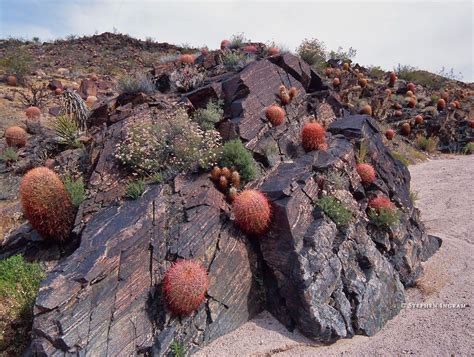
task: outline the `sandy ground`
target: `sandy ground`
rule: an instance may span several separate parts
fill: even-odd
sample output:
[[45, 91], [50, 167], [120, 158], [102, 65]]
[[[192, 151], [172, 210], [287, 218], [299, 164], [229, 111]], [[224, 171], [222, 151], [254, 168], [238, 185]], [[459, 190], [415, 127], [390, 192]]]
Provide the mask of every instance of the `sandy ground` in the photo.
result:
[[417, 205], [420, 209], [428, 232], [443, 238], [443, 244], [440, 250], [424, 264], [425, 273], [417, 288], [410, 289], [407, 293], [407, 303], [434, 303], [467, 304], [467, 308], [459, 309], [436, 308], [428, 309], [405, 308], [378, 333], [374, 337], [356, 336], [351, 339], [341, 340], [329, 346], [318, 346], [298, 333], [290, 333], [275, 319], [268, 312], [264, 312], [235, 331], [218, 339], [194, 356], [311, 356], [396, 355], [411, 354], [429, 356], [474, 355], [474, 315], [473, 311], [474, 271], [473, 257], [474, 253], [474, 155], [468, 156], [445, 157], [429, 161], [410, 167], [412, 178], [412, 190], [419, 191]]

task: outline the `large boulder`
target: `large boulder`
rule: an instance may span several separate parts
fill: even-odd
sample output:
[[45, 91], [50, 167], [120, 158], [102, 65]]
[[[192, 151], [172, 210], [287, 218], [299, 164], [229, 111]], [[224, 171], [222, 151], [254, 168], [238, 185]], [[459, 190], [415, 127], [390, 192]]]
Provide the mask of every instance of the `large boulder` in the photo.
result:
[[[114, 150], [121, 142], [129, 125], [148, 117], [161, 121], [176, 109], [172, 106], [156, 106], [152, 103], [137, 106], [126, 116], [97, 130], [94, 137], [96, 143], [89, 151], [92, 168], [88, 186], [90, 197], [80, 207], [74, 232], [82, 238], [78, 249], [64, 259], [42, 284], [35, 306], [32, 352], [41, 355], [85, 354], [119, 356], [142, 354], [149, 355], [166, 355], [173, 341], [185, 344], [190, 352], [212, 340], [236, 328], [265, 308], [290, 329], [297, 328], [314, 340], [328, 342], [358, 334], [373, 335], [398, 313], [404, 300], [404, 287], [414, 283], [422, 271], [421, 265], [439, 246], [439, 240], [426, 235], [417, 210], [409, 198], [409, 173], [401, 163], [395, 160], [384, 144], [376, 123], [368, 116], [335, 117], [341, 112], [340, 101], [323, 86], [320, 78], [297, 57], [287, 54], [254, 62], [238, 73], [224, 75], [184, 97], [194, 108], [204, 106], [206, 99], [222, 99], [225, 104], [225, 120], [218, 126], [224, 138], [241, 138], [260, 166], [260, 178], [248, 185], [266, 193], [273, 206], [273, 223], [268, 233], [260, 237], [246, 236], [233, 225], [229, 204], [222, 193], [216, 189], [206, 173], [181, 175], [164, 184], [150, 186], [139, 200], [125, 202], [121, 199], [128, 174], [114, 157]], [[171, 316], [162, 300], [161, 283], [165, 272], [176, 259], [198, 259], [209, 271], [210, 285], [204, 304], [193, 314], [181, 319]], [[400, 224], [388, 229], [378, 229], [369, 222], [366, 211], [369, 198], [380, 193], [390, 197], [401, 213]], [[301, 147], [301, 129], [310, 116], [320, 117], [322, 112], [328, 124], [328, 150], [306, 153]], [[314, 204], [317, 199], [330, 192], [351, 210], [354, 219], [347, 226], [339, 227]], [[281, 84], [298, 89], [298, 95], [285, 108], [287, 115], [284, 125], [274, 128], [265, 119], [265, 108], [278, 101], [277, 95]], [[370, 186], [362, 185], [356, 171], [355, 155], [363, 140], [369, 143], [367, 160], [377, 171], [377, 180]], [[329, 184], [329, 177], [335, 173], [343, 175], [342, 183], [337, 189]]]

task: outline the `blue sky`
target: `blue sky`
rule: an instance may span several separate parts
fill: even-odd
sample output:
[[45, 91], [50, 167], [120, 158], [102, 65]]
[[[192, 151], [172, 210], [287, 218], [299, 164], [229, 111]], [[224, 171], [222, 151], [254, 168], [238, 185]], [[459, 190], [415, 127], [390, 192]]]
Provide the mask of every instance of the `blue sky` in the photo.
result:
[[105, 0], [0, 0], [0, 38], [17, 37], [31, 38], [38, 35], [43, 41], [73, 34], [81, 35], [112, 31], [115, 27], [119, 31], [140, 38], [152, 37], [158, 41], [180, 44], [187, 43], [197, 46], [206, 45], [216, 49], [222, 39], [243, 32], [250, 39], [263, 42], [274, 40], [294, 50], [302, 39], [315, 37], [325, 42], [329, 49], [354, 47], [358, 50], [356, 60], [364, 65], [379, 65], [386, 69], [391, 69], [399, 63], [408, 64], [437, 73], [443, 66], [462, 73], [465, 81], [474, 81], [473, 62], [473, 23], [474, 13], [472, 1], [410, 1], [406, 0], [354, 1], [255, 1], [227, 0], [217, 1]]

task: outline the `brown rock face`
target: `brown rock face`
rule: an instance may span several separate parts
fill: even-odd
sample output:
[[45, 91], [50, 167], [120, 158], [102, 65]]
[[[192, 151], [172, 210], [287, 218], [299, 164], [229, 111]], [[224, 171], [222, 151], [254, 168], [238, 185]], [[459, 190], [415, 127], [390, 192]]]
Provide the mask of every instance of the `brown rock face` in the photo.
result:
[[97, 88], [96, 84], [93, 80], [89, 79], [84, 79], [81, 83], [81, 84], [78, 91], [79, 95], [84, 99], [87, 99], [87, 97], [92, 96], [97, 96]]
[[[257, 238], [244, 235], [232, 221], [229, 203], [206, 173], [190, 173], [159, 185], [150, 185], [139, 200], [119, 203], [127, 173], [114, 157], [115, 146], [122, 141], [128, 124], [148, 118], [161, 121], [176, 109], [171, 104], [158, 107], [154, 102], [134, 106], [131, 101], [129, 115], [112, 119], [114, 107], [107, 106], [95, 120], [102, 128], [94, 133], [95, 144], [90, 148], [91, 174], [88, 184], [90, 198], [80, 206], [75, 231], [81, 237], [80, 246], [57, 267], [43, 283], [35, 305], [32, 353], [42, 355], [86, 354], [101, 355], [167, 355], [174, 340], [184, 344], [190, 351], [238, 327], [265, 307], [290, 329], [297, 327], [301, 332], [317, 341], [329, 342], [357, 334], [373, 335], [399, 311], [404, 298], [404, 286], [411, 286], [422, 271], [421, 264], [440, 246], [438, 240], [425, 234], [416, 209], [409, 198], [409, 174], [384, 145], [375, 121], [364, 115], [336, 117], [342, 111], [336, 97], [328, 92], [317, 75], [297, 57], [285, 53], [254, 62], [238, 73], [226, 73], [205, 86], [187, 94], [184, 99], [195, 107], [202, 107], [210, 98], [223, 99], [226, 119], [218, 125], [224, 139], [241, 138], [260, 165], [260, 177], [246, 186], [264, 192], [271, 203], [273, 215], [268, 232]], [[170, 315], [163, 301], [161, 286], [165, 271], [176, 259], [197, 259], [208, 271], [210, 282], [205, 301], [196, 312], [180, 320]], [[301, 146], [301, 130], [308, 119], [319, 113], [327, 113], [327, 150], [306, 153]], [[369, 199], [378, 195], [388, 196], [400, 212], [400, 224], [380, 229], [369, 222], [366, 209]], [[281, 126], [271, 127], [265, 117], [265, 108], [275, 103], [281, 85], [296, 88], [298, 94], [285, 109], [287, 116]], [[377, 174], [377, 181], [363, 187], [356, 172], [355, 152], [363, 138], [369, 141], [369, 160]], [[347, 225], [336, 224], [316, 203], [325, 192], [330, 192], [350, 210], [352, 217]], [[330, 177], [335, 171], [344, 175], [337, 188], [331, 184]]]

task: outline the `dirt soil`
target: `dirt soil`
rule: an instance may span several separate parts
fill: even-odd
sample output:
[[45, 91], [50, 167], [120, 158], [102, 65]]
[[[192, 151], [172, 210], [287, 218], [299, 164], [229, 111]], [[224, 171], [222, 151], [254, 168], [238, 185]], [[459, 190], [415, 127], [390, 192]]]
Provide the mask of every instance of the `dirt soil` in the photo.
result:
[[[412, 190], [418, 192], [417, 206], [421, 211], [428, 233], [443, 238], [443, 244], [439, 251], [424, 264], [425, 274], [419, 281], [416, 288], [412, 288], [407, 291], [407, 306], [377, 334], [371, 337], [357, 336], [351, 339], [341, 340], [329, 346], [317, 345], [297, 332], [291, 333], [267, 312], [264, 312], [235, 331], [218, 339], [193, 356], [288, 356], [397, 355], [410, 354], [431, 356], [474, 355], [474, 315], [473, 311], [474, 265], [472, 257], [474, 252], [474, 186], [472, 182], [474, 175], [474, 155], [469, 156], [446, 156], [409, 167], [412, 177]], [[466, 308], [415, 308], [409, 304], [465, 304]]]

